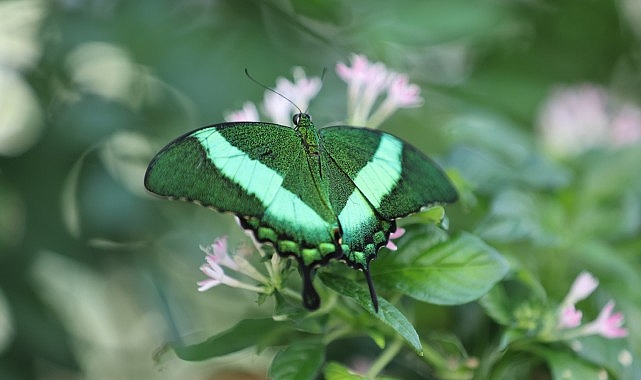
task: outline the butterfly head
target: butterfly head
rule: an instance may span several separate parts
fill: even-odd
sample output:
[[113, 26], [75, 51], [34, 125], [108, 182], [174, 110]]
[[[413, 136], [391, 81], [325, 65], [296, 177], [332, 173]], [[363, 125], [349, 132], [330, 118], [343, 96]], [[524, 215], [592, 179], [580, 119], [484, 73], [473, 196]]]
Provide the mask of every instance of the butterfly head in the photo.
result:
[[294, 115], [292, 119], [293, 123], [296, 127], [306, 126], [310, 126], [308, 125], [311, 124], [311, 117], [309, 114], [300, 112]]

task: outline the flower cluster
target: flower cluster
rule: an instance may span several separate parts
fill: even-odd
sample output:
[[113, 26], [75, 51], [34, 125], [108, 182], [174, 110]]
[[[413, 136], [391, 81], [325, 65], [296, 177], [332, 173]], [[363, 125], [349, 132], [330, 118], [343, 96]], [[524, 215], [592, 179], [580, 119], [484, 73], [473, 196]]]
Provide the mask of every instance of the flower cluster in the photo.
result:
[[[420, 93], [420, 87], [415, 84], [410, 83], [407, 75], [390, 70], [381, 62], [369, 62], [364, 56], [353, 54], [351, 61], [351, 66], [340, 62], [336, 66], [336, 73], [347, 84], [348, 100], [348, 107], [347, 124], [375, 128], [400, 108], [408, 108], [420, 106], [423, 102]], [[318, 93], [321, 87], [321, 79], [317, 77], [308, 78], [301, 67], [294, 67], [293, 72], [293, 82], [280, 76], [277, 80], [275, 88], [265, 92], [261, 109], [267, 118], [273, 122], [286, 125], [290, 123], [292, 114], [307, 109], [309, 103]], [[226, 121], [259, 121], [259, 114], [256, 105], [250, 102], [246, 102], [241, 110], [234, 111], [225, 115]], [[380, 100], [384, 93], [384, 98]]]
[[[362, 55], [353, 54], [351, 61], [351, 66], [341, 63], [336, 64], [336, 71], [339, 77], [348, 84], [348, 124], [355, 125], [364, 125], [374, 129], [399, 108], [419, 107], [424, 102], [420, 95], [420, 88], [415, 84], [410, 83], [407, 75], [388, 70], [385, 65], [379, 62], [371, 63]], [[387, 94], [376, 110], [372, 112], [374, 106], [379, 98], [383, 93]]]
[[558, 311], [558, 317], [557, 330], [564, 332], [570, 332], [564, 338], [592, 335], [600, 335], [606, 338], [619, 338], [628, 336], [628, 331], [622, 327], [624, 320], [624, 315], [620, 312], [612, 313], [615, 305], [613, 300], [608, 301], [595, 320], [581, 326], [582, 312], [576, 309], [576, 303], [588, 297], [598, 286], [598, 281], [589, 272], [582, 272], [574, 281], [569, 292], [563, 301]]
[[542, 107], [539, 114], [538, 123], [544, 146], [552, 153], [559, 156], [568, 156], [577, 155], [594, 147], [619, 147], [641, 141], [641, 108], [631, 103], [621, 103], [616, 101], [613, 95], [603, 88], [589, 84], [585, 84], [574, 87], [567, 87], [556, 89]]
[[[241, 251], [237, 251], [233, 258], [229, 254], [227, 246], [227, 237], [222, 237], [215, 240], [214, 243], [208, 246], [200, 246], [200, 248], [206, 255], [206, 262], [200, 268], [203, 273], [208, 277], [204, 280], [198, 281], [198, 290], [202, 292], [219, 285], [224, 284], [228, 286], [245, 289], [258, 293], [269, 294], [274, 289], [273, 282], [262, 274], [247, 261]], [[230, 269], [240, 274], [242, 274], [258, 282], [262, 286], [258, 286], [241, 281], [225, 273], [225, 268]], [[279, 261], [271, 260], [270, 265], [278, 267]], [[278, 270], [280, 274], [280, 268]]]
[[[269, 277], [264, 276], [249, 262], [245, 258], [244, 250], [237, 250], [233, 256], [229, 254], [226, 237], [217, 238], [210, 246], [199, 246], [206, 255], [205, 262], [200, 268], [207, 278], [197, 282], [199, 292], [203, 292], [222, 284], [232, 287], [239, 288], [262, 294], [271, 294], [276, 290], [298, 297], [296, 293], [282, 287], [282, 273], [285, 266], [278, 254], [273, 254], [270, 260], [265, 261], [266, 270]], [[393, 240], [401, 237], [406, 231], [402, 228], [397, 228], [390, 236], [386, 248], [395, 251], [397, 247]], [[225, 272], [225, 269], [230, 269], [235, 272], [243, 275], [259, 283], [258, 286], [241, 281]], [[261, 256], [266, 257], [259, 244], [255, 244]]]

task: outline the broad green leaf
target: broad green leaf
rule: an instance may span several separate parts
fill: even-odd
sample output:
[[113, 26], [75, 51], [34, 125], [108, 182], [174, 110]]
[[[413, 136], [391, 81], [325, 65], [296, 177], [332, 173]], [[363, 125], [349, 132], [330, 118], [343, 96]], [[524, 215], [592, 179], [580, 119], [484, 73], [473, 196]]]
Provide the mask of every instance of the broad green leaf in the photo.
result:
[[323, 343], [320, 339], [308, 339], [294, 342], [279, 352], [275, 357], [269, 370], [269, 376], [271, 379], [284, 380], [315, 380], [325, 360], [325, 347]]
[[475, 300], [484, 295], [500, 280], [505, 276], [509, 268], [507, 261], [495, 250], [477, 237], [468, 233], [462, 233], [458, 237], [427, 249], [413, 259], [411, 263], [391, 264], [384, 267], [377, 266], [377, 270], [372, 273], [372, 277], [377, 285], [390, 289], [394, 289], [404, 294], [421, 301], [445, 305], [461, 304]]
[[590, 336], [580, 338], [573, 342], [572, 346], [575, 354], [583, 359], [592, 363], [606, 368], [613, 374], [622, 379], [637, 379], [641, 378], [641, 363], [635, 357], [627, 339], [607, 339], [600, 336]]
[[411, 323], [405, 317], [395, 306], [379, 296], [379, 310], [377, 314], [374, 310], [369, 292], [358, 283], [350, 279], [327, 272], [322, 272], [318, 276], [326, 286], [340, 294], [351, 298], [382, 322], [397, 332], [419, 355], [422, 354], [422, 348], [419, 337]]
[[329, 362], [325, 367], [323, 373], [326, 380], [361, 380], [366, 378], [361, 375], [354, 374], [347, 368], [341, 364], [336, 362]]
[[508, 296], [505, 290], [502, 286], [498, 285], [491, 289], [488, 293], [479, 300], [480, 305], [482, 306], [488, 316], [498, 323], [505, 326], [509, 325], [513, 317], [511, 308], [509, 306]]
[[[362, 375], [356, 374], [352, 372], [347, 368], [341, 364], [336, 362], [329, 362], [325, 367], [323, 372], [325, 380], [359, 380], [368, 379], [367, 377]], [[396, 380], [397, 378], [390, 377], [386, 376], [377, 376], [376, 379], [379, 380]]]
[[486, 295], [481, 298], [479, 302], [487, 314], [496, 322], [503, 325], [508, 326], [513, 323], [515, 310], [520, 307], [525, 303], [533, 305], [543, 305], [547, 304], [547, 297], [545, 290], [532, 273], [524, 268], [512, 268], [511, 273], [498, 284], [491, 289]]
[[203, 342], [191, 345], [183, 345], [175, 342], [170, 344], [177, 356], [184, 360], [193, 361], [198, 361], [225, 355], [256, 345], [269, 336], [277, 333], [277, 329], [289, 325], [284, 322], [277, 322], [270, 318], [263, 318], [261, 319], [248, 319], [242, 320], [229, 329], [211, 337]]
[[441, 206], [434, 206], [412, 215], [407, 217], [403, 219], [403, 224], [419, 223], [424, 224], [428, 223], [433, 224], [440, 224], [446, 216], [445, 209]]

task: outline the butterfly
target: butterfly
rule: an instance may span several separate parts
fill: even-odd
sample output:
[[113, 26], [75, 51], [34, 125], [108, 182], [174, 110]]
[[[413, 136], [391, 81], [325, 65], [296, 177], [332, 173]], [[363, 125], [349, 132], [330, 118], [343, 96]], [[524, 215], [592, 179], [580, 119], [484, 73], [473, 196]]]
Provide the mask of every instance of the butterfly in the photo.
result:
[[376, 130], [347, 126], [335, 126], [316, 129], [309, 115], [301, 112], [293, 116], [293, 127], [261, 122], [231, 122], [207, 126], [182, 135], [166, 146], [153, 158], [146, 172], [144, 182], [149, 191], [167, 198], [189, 201], [237, 216], [243, 228], [250, 230], [259, 242], [271, 244], [279, 255], [297, 260], [303, 281], [302, 299], [305, 307], [313, 311], [320, 306], [320, 298], [312, 283], [315, 269], [334, 259], [343, 260], [347, 265], [364, 273], [370, 292], [373, 307], [378, 312], [378, 301], [370, 274], [370, 262], [396, 229], [396, 219], [417, 212], [422, 208], [436, 204], [456, 202], [458, 195], [445, 173], [430, 159], [410, 144], [391, 134]]

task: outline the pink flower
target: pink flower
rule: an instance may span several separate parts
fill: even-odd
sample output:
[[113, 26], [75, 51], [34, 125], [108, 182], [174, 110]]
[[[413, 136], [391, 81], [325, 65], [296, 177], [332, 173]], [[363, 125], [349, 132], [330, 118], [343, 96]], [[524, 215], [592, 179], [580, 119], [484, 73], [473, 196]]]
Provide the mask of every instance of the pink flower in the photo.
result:
[[398, 247], [396, 245], [392, 240], [397, 239], [404, 235], [406, 231], [404, 228], [398, 227], [395, 231], [390, 234], [388, 242], [386, 246], [386, 248], [387, 248], [393, 251], [396, 251]]
[[563, 329], [576, 327], [580, 325], [582, 317], [582, 312], [575, 309], [575, 305], [570, 305], [562, 309], [558, 324], [557, 323], [557, 328]]
[[392, 80], [388, 89], [388, 99], [396, 105], [402, 108], [417, 107], [421, 105], [423, 100], [420, 96], [420, 89], [417, 85], [409, 83], [408, 75], [403, 74], [397, 74]]
[[234, 270], [238, 270], [239, 268], [237, 264], [230, 256], [228, 252], [227, 245], [227, 237], [225, 236], [215, 240], [214, 243], [209, 246], [200, 246], [200, 248], [203, 252], [207, 254], [206, 259], [208, 264], [222, 265]]
[[201, 271], [209, 278], [197, 282], [198, 287], [198, 291], [203, 292], [224, 282], [226, 276], [222, 267], [216, 263], [210, 260], [206, 260], [208, 262], [200, 267]]
[[568, 156], [577, 155], [592, 148], [613, 146], [618, 147], [638, 142], [641, 138], [641, 108], [631, 103], [622, 103], [604, 88], [589, 83], [577, 86], [557, 88], [544, 103], [539, 113], [538, 123], [544, 145], [552, 153], [561, 156]]
[[337, 63], [336, 67], [336, 71], [339, 77], [344, 81], [351, 85], [358, 86], [362, 85], [366, 81], [366, 77], [369, 69], [370, 64], [365, 56], [356, 54], [352, 54], [351, 60], [352, 66], [348, 66], [341, 62]]
[[599, 283], [597, 279], [593, 277], [590, 273], [584, 271], [579, 274], [573, 283], [569, 292], [566, 296], [563, 302], [564, 305], [573, 305], [577, 303], [577, 302], [586, 298], [597, 288]]
[[[415, 107], [423, 103], [420, 94], [420, 88], [414, 84], [410, 84], [407, 75], [388, 70], [386, 66], [379, 62], [374, 63], [370, 62], [362, 55], [352, 54], [350, 67], [340, 61], [336, 66], [336, 71], [339, 77], [348, 84], [348, 124], [357, 125], [366, 125], [373, 128], [379, 125], [394, 112], [399, 108]], [[383, 93], [388, 93], [385, 99], [375, 111], [374, 106], [379, 98]]]
[[225, 120], [229, 122], [256, 121], [259, 121], [259, 117], [258, 112], [255, 105], [251, 102], [245, 102], [241, 110], [234, 111], [229, 113], [225, 115]]
[[579, 274], [572, 284], [570, 290], [563, 301], [559, 310], [557, 328], [562, 329], [574, 328], [580, 325], [583, 312], [576, 310], [575, 304], [579, 301], [584, 299], [590, 295], [598, 286], [598, 280], [589, 273], [584, 271]]
[[259, 293], [265, 293], [264, 288], [240, 281], [226, 274], [223, 267], [226, 267], [234, 271], [252, 278], [260, 282], [266, 283], [269, 281], [254, 268], [241, 256], [236, 256], [233, 260], [228, 253], [226, 237], [216, 239], [210, 246], [200, 246], [201, 250], [206, 253], [205, 264], [201, 265], [200, 270], [209, 278], [197, 282], [198, 287], [198, 291], [202, 292], [219, 285], [224, 284], [231, 287], [241, 288]]
[[623, 106], [612, 122], [611, 126], [612, 142], [613, 145], [619, 147], [631, 144], [641, 140], [641, 109], [637, 107], [628, 104]]
[[575, 329], [562, 336], [564, 340], [573, 337], [597, 334], [607, 338], [618, 338], [627, 336], [627, 330], [621, 327], [624, 321], [624, 315], [620, 312], [612, 314], [615, 304], [612, 299], [605, 305], [595, 320], [576, 329], [573, 328], [580, 327], [583, 312], [576, 310], [575, 305], [577, 302], [586, 298], [598, 287], [598, 280], [587, 272], [581, 272], [574, 281], [559, 310], [558, 315], [557, 329], [561, 330], [565, 329]]
[[620, 312], [612, 313], [615, 303], [612, 299], [606, 303], [596, 319], [592, 322], [584, 326], [582, 330], [585, 335], [594, 334], [598, 334], [606, 338], [611, 338], [609, 339], [625, 337], [629, 334], [626, 329], [621, 327], [624, 321], [624, 315]]

